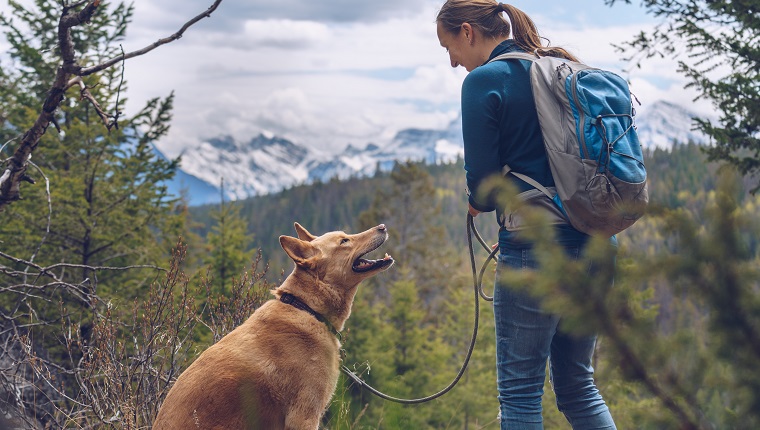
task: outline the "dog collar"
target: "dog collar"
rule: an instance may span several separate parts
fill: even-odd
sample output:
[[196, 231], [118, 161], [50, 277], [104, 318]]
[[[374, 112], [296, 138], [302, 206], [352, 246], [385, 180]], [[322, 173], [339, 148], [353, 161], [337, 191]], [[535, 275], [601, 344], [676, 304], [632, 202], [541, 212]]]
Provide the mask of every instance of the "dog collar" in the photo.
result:
[[337, 331], [327, 319], [317, 312], [315, 311], [297, 297], [289, 293], [282, 292], [279, 300], [283, 303], [288, 304], [298, 309], [305, 311], [309, 313], [313, 316], [319, 321], [326, 325], [326, 326], [331, 333], [337, 337], [342, 341], [342, 337], [341, 333]]

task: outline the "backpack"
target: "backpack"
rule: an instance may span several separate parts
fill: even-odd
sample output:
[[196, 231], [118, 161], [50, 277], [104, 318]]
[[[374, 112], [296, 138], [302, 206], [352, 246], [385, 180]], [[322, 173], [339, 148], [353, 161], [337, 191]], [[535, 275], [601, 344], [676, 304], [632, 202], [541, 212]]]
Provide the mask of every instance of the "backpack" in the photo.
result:
[[555, 183], [556, 193], [551, 192], [536, 181], [504, 165], [503, 174], [511, 173], [544, 193], [557, 204], [573, 227], [585, 233], [612, 236], [629, 227], [644, 214], [648, 203], [647, 178], [642, 151], [634, 124], [634, 111], [630, 91], [626, 81], [614, 73], [590, 67], [584, 64], [553, 57], [539, 57], [526, 53], [507, 53], [490, 60], [525, 59], [533, 62], [530, 71], [532, 89], [549, 164]]

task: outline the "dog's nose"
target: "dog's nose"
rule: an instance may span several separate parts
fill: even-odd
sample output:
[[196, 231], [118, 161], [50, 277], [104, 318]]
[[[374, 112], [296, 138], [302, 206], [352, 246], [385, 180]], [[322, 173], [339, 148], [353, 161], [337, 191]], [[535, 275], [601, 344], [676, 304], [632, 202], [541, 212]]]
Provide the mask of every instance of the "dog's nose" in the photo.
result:
[[377, 226], [377, 229], [380, 231], [385, 231], [386, 229], [386, 228], [385, 224], [381, 224]]

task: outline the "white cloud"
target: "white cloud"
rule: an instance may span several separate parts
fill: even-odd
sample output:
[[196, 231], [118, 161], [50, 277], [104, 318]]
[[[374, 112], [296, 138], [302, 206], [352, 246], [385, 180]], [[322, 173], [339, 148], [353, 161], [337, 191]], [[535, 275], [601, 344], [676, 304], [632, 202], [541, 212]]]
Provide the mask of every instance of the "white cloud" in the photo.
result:
[[290, 130], [299, 130], [307, 132], [316, 132], [319, 127], [319, 123], [315, 120], [314, 109], [312, 104], [303, 90], [299, 88], [286, 88], [274, 92], [264, 99], [262, 105], [256, 112], [256, 119], [259, 125], [265, 129], [269, 129], [281, 134], [286, 133]]
[[423, 66], [417, 68], [414, 75], [408, 81], [404, 82], [404, 93], [420, 99], [425, 99], [432, 103], [446, 105], [456, 104], [458, 106], [461, 93], [461, 85], [467, 72], [461, 68], [453, 69], [447, 64], [438, 64], [431, 66]]
[[265, 58], [269, 58], [279, 52], [283, 55], [292, 51], [305, 51], [311, 49], [317, 49], [332, 37], [330, 27], [322, 23], [313, 21], [297, 21], [284, 19], [252, 20], [243, 21], [240, 31], [232, 32], [226, 29], [217, 29], [200, 33], [188, 33], [194, 46], [205, 46], [217, 49], [236, 51], [237, 55], [248, 55], [244, 52], [270, 48]]
[[[403, 127], [443, 127], [454, 114], [451, 110], [458, 105], [459, 92], [463, 71], [453, 71], [435, 36], [434, 11], [430, 8], [414, 18], [397, 18], [383, 22], [365, 23], [358, 22], [326, 25], [318, 22], [287, 20], [249, 20], [240, 33], [231, 35], [207, 31], [202, 36], [189, 30], [184, 38], [161, 57], [127, 64], [132, 112], [148, 94], [176, 89], [175, 115], [170, 135], [159, 145], [170, 153], [176, 153], [196, 139], [188, 139], [190, 129], [196, 129], [199, 137], [212, 137], [216, 132], [248, 138], [265, 129], [316, 147], [341, 147], [350, 142], [360, 145], [390, 136]], [[403, 77], [386, 77], [395, 70]], [[447, 106], [443, 113], [437, 108], [441, 105]]]
[[243, 36], [248, 43], [243, 46], [271, 46], [277, 48], [311, 48], [324, 43], [329, 39], [330, 35], [329, 27], [325, 24], [309, 21], [277, 20], [249, 20], [245, 22]]
[[569, 50], [587, 64], [616, 72], [629, 81], [631, 90], [642, 104], [638, 109], [641, 113], [660, 99], [681, 105], [701, 115], [711, 115], [715, 110], [707, 100], [694, 100], [698, 94], [694, 89], [686, 89], [687, 80], [678, 71], [678, 58], [671, 57], [646, 59], [638, 65], [621, 60], [622, 54], [616, 51], [614, 45], [622, 45], [640, 31], [651, 32], [655, 26], [654, 22], [610, 26], [604, 27], [600, 26], [592, 27], [588, 25], [577, 26], [566, 22], [554, 27], [550, 26], [548, 18], [538, 14], [535, 19], [543, 36], [549, 38], [552, 42]]
[[[467, 72], [451, 68], [445, 51], [440, 47], [435, 32], [435, 15], [443, 0], [390, 0], [386, 2], [359, 2], [348, 0], [324, 2], [287, 0], [263, 2], [236, 2], [225, 0], [214, 14], [190, 28], [180, 40], [128, 61], [125, 74], [129, 84], [127, 114], [134, 113], [150, 98], [176, 92], [175, 107], [171, 131], [159, 146], [173, 156], [207, 138], [226, 134], [246, 141], [265, 129], [319, 149], [340, 148], [349, 143], [360, 146], [372, 141], [380, 143], [405, 127], [444, 128], [458, 113], [461, 83]], [[618, 71], [631, 81], [633, 90], [646, 106], [661, 98], [706, 110], [710, 107], [692, 104], [693, 93], [682, 89], [685, 82], [677, 72], [675, 59], [646, 60], [638, 70], [622, 62], [610, 43], [622, 43], [638, 32], [652, 27], [653, 21], [643, 20], [639, 10], [603, 7], [601, 0], [577, 0], [570, 9], [566, 0], [520, 1], [515, 2], [535, 19], [541, 32], [555, 43], [567, 47], [588, 63]], [[135, 2], [135, 18], [122, 45], [129, 53], [176, 31], [183, 23], [212, 4], [210, 0], [168, 0], [160, 2]]]
[[[431, 3], [431, 0], [386, 0], [374, 2], [347, 0], [314, 1], [292, 0], [246, 1], [237, 1], [225, 0], [220, 4], [219, 9], [224, 15], [223, 20], [227, 23], [250, 19], [282, 19], [305, 20], [334, 23], [359, 22], [376, 22], [395, 17], [413, 15], [419, 12], [421, 8]], [[211, 4], [213, 0], [165, 0], [157, 3], [157, 7], [173, 13], [184, 10], [203, 10]], [[211, 26], [221, 27], [219, 20]]]
[[[342, 147], [349, 143], [359, 145], [392, 137], [398, 130], [411, 127], [430, 128], [444, 127], [457, 116], [461, 83], [467, 72], [449, 67], [448, 57], [437, 41], [434, 20], [438, 5], [429, 4], [419, 14], [380, 21], [323, 24], [319, 22], [278, 19], [249, 19], [238, 34], [225, 34], [216, 29], [203, 35], [206, 42], [188, 32], [188, 43], [171, 55], [176, 60], [173, 66], [167, 62], [163, 67], [182, 70], [182, 79], [166, 81], [166, 86], [183, 82], [177, 93], [175, 122], [183, 128], [195, 128], [207, 138], [217, 131], [247, 139], [265, 129], [321, 149]], [[625, 41], [642, 26], [621, 26], [613, 28], [574, 27], [565, 25], [544, 32], [546, 36], [563, 44], [591, 64], [620, 69], [624, 68], [610, 44]], [[177, 151], [189, 141], [172, 133], [161, 145], [167, 150]], [[626, 76], [631, 80], [651, 71], [642, 69]], [[665, 76], [658, 64], [659, 77]], [[540, 27], [544, 17], [537, 16]], [[131, 80], [133, 90], [138, 86]]]
[[643, 105], [636, 109], [642, 112], [659, 100], [663, 100], [680, 105], [693, 112], [701, 116], [708, 117], [715, 117], [715, 110], [709, 101], [703, 99], [695, 100], [699, 94], [693, 89], [684, 89], [685, 81], [680, 79], [665, 87], [655, 86], [648, 80], [641, 78], [636, 78], [631, 81], [631, 90]]

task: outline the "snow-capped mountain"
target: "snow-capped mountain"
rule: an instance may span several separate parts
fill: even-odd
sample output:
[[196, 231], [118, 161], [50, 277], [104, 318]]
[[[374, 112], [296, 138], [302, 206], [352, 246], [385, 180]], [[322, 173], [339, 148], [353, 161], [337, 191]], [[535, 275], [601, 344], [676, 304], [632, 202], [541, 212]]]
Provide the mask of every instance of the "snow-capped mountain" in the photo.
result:
[[308, 149], [282, 138], [260, 134], [247, 142], [237, 142], [230, 135], [211, 139], [194, 148], [189, 149], [182, 154], [181, 169], [186, 173], [218, 187], [223, 179], [226, 195], [233, 199], [274, 192], [295, 184], [306, 182], [309, 178], [309, 171], [307, 167], [307, 158], [311, 155]]
[[461, 133], [461, 118], [456, 118], [446, 130], [405, 129], [401, 131], [388, 143], [381, 145], [371, 143], [362, 148], [358, 148], [350, 145], [340, 153], [314, 159], [308, 162], [309, 180], [317, 180], [326, 181], [334, 177], [345, 179], [351, 176], [373, 174], [378, 168], [385, 172], [392, 169], [394, 162], [411, 160], [431, 163], [451, 162], [463, 154], [463, 147]]
[[[218, 188], [223, 178], [225, 194], [232, 199], [240, 199], [256, 195], [276, 192], [294, 185], [313, 182], [317, 180], [326, 181], [336, 177], [341, 179], [374, 174], [377, 169], [388, 171], [393, 167], [394, 162], [411, 160], [431, 163], [450, 162], [462, 155], [461, 120], [457, 117], [446, 130], [409, 129], [401, 131], [389, 142], [381, 144], [369, 143], [363, 148], [350, 145], [337, 154], [325, 154], [276, 136], [260, 134], [248, 142], [239, 142], [229, 136], [214, 138], [182, 153], [181, 172]], [[193, 204], [218, 201], [220, 194], [206, 193], [198, 200], [190, 189], [187, 194]]]
[[637, 130], [641, 144], [646, 149], [660, 148], [664, 149], [671, 148], [674, 143], [686, 143], [691, 142], [705, 145], [708, 141], [708, 137], [702, 133], [693, 129], [693, 118], [698, 115], [686, 108], [666, 101], [657, 101], [636, 117]]
[[[306, 146], [277, 136], [261, 134], [246, 142], [239, 142], [228, 136], [211, 139], [194, 148], [187, 149], [182, 155], [180, 178], [188, 189], [186, 195], [194, 205], [219, 201], [219, 186], [223, 178], [225, 195], [233, 200], [280, 191], [291, 186], [319, 180], [325, 182], [335, 177], [345, 179], [354, 176], [365, 176], [374, 174], [378, 168], [384, 171], [390, 170], [395, 162], [411, 160], [432, 163], [450, 162], [463, 155], [461, 118], [457, 118], [444, 130], [416, 129], [404, 129], [388, 142], [371, 142], [362, 147], [351, 145], [337, 153], [329, 154], [315, 151]], [[694, 114], [685, 108], [668, 102], [661, 101], [653, 104], [635, 118], [640, 140], [645, 149], [666, 148], [678, 143], [688, 142], [705, 143], [707, 137], [691, 129]], [[178, 184], [170, 185], [170, 190], [179, 188]]]

